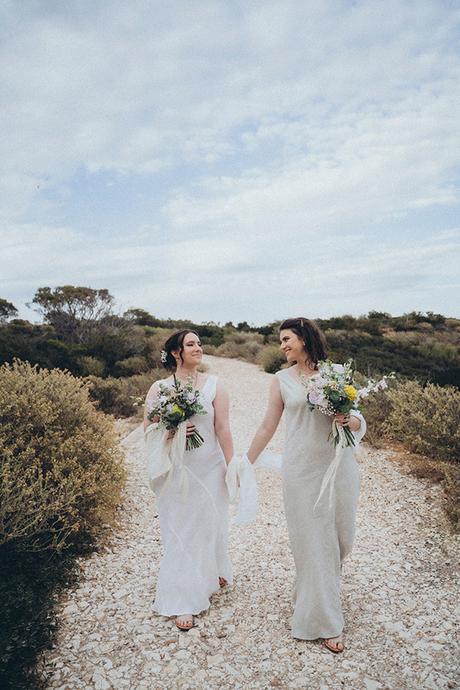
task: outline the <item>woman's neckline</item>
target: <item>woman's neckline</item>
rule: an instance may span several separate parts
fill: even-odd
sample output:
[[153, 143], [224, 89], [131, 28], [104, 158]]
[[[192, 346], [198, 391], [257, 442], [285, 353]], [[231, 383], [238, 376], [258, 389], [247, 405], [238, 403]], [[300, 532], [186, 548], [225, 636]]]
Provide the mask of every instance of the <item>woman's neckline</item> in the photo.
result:
[[[290, 367], [286, 370], [289, 376], [300, 384], [303, 385], [301, 375], [299, 375], [295, 369], [295, 365], [291, 367]], [[304, 375], [305, 378], [312, 378], [315, 376], [319, 375], [319, 371], [315, 370], [312, 374], [308, 375]], [[294, 370], [292, 374], [291, 375], [290, 371]]]
[[[202, 392], [208, 381], [210, 374], [206, 375], [205, 374], [205, 378], [201, 387], [198, 387], [193, 390], [199, 390], [197, 391]], [[171, 383], [174, 384], [174, 375], [172, 375], [165, 380]], [[187, 379], [181, 380], [182, 379], [177, 379], [181, 384], [185, 383]], [[198, 372], [198, 374], [199, 374], [204, 372]]]

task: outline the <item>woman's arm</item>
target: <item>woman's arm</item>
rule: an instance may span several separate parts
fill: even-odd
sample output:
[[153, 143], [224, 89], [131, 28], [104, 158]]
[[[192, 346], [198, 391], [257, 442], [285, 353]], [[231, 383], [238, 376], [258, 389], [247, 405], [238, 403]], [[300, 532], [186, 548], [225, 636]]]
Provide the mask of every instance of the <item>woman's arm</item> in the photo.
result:
[[159, 390], [155, 381], [150, 388], [146, 396], [144, 407], [144, 418], [143, 422], [144, 428], [144, 432], [149, 425], [158, 420], [148, 420], [148, 402], [152, 402], [158, 398]]
[[284, 409], [284, 404], [281, 396], [279, 380], [274, 376], [270, 389], [267, 410], [265, 416], [252, 441], [247, 455], [250, 462], [254, 463], [257, 458], [264, 449], [273, 436], [276, 430]]
[[234, 454], [234, 449], [232, 436], [229, 423], [229, 397], [219, 380], [217, 384], [216, 394], [213, 402], [214, 410], [214, 424], [215, 432], [227, 464], [230, 462]]

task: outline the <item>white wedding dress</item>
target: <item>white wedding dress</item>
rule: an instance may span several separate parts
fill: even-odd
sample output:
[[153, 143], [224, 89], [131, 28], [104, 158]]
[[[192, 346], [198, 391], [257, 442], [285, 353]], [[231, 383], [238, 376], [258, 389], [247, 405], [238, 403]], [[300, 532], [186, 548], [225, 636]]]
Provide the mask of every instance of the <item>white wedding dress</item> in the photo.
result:
[[[159, 569], [153, 611], [165, 616], [175, 616], [185, 614], [197, 614], [209, 608], [211, 595], [219, 590], [219, 576], [232, 583], [232, 569], [227, 550], [228, 534], [228, 493], [225, 483], [226, 463], [214, 430], [214, 412], [213, 401], [216, 394], [217, 376], [209, 375], [201, 391], [200, 399], [207, 414], [196, 415], [190, 419], [204, 439], [204, 443], [199, 448], [184, 452], [181, 468], [174, 464], [168, 473], [154, 479], [151, 483], [157, 499], [162, 544], [164, 552]], [[163, 384], [170, 385], [166, 379]]]

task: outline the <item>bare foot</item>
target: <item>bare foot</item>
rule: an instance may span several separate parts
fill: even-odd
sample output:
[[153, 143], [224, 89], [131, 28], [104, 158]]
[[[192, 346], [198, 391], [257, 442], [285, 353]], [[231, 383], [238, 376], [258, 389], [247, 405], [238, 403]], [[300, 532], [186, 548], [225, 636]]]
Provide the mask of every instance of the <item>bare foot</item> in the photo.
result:
[[184, 614], [186, 615], [181, 615], [175, 618], [175, 624], [180, 630], [184, 630], [186, 631], [190, 629], [194, 626], [194, 620], [193, 615]]
[[324, 639], [323, 646], [329, 650], [334, 653], [340, 653], [344, 651], [344, 646], [343, 642], [342, 635], [338, 635], [340, 636]]
[[219, 584], [221, 588], [226, 586], [228, 583], [226, 579], [222, 577], [219, 577]]

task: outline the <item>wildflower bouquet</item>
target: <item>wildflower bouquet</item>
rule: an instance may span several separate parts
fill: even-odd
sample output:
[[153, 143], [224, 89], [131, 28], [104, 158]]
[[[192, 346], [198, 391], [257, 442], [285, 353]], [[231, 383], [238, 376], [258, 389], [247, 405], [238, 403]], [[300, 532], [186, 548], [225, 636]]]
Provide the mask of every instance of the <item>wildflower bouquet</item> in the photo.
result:
[[[338, 413], [348, 414], [354, 410], [359, 410], [359, 401], [373, 392], [389, 387], [386, 379], [394, 377], [394, 373], [386, 376], [377, 382], [369, 380], [364, 388], [357, 389], [353, 383], [353, 360], [349, 359], [345, 364], [335, 364], [329, 360], [325, 360], [318, 363], [318, 373], [310, 377], [301, 377], [307, 392], [307, 402], [312, 410], [315, 409], [331, 417]], [[342, 447], [355, 446], [355, 441], [353, 433], [349, 428], [337, 424], [334, 419], [330, 437], [336, 447], [339, 443]]]
[[[174, 376], [174, 386], [169, 386], [159, 383], [159, 395], [157, 399], [151, 401], [147, 401], [147, 416], [150, 421], [156, 421], [166, 429], [175, 432], [180, 424], [191, 418], [194, 414], [207, 414], [200, 402], [200, 392], [193, 389], [192, 377], [188, 378], [186, 382], [183, 386]], [[200, 433], [196, 429], [192, 435], [187, 436], [186, 443], [186, 450], [196, 449], [202, 445], [204, 440]]]
[[[364, 388], [357, 389], [353, 383], [353, 360], [349, 359], [345, 364], [335, 364], [329, 360], [319, 361], [318, 366], [318, 373], [310, 377], [301, 377], [307, 393], [307, 403], [312, 410], [317, 410], [329, 416], [333, 416], [338, 413], [348, 414], [354, 410], [359, 411], [359, 401], [371, 393], [388, 387], [387, 378], [393, 378], [394, 374], [387, 375], [377, 382], [369, 380]], [[329, 438], [334, 444], [336, 449], [334, 458], [325, 472], [318, 497], [314, 507], [316, 507], [328, 485], [330, 486], [329, 495], [329, 506], [331, 506], [333, 489], [335, 477], [343, 451], [347, 447], [355, 445], [355, 437], [350, 428], [339, 425], [334, 418]]]

